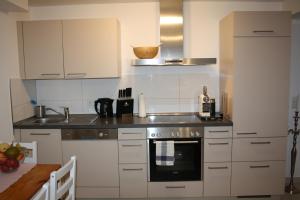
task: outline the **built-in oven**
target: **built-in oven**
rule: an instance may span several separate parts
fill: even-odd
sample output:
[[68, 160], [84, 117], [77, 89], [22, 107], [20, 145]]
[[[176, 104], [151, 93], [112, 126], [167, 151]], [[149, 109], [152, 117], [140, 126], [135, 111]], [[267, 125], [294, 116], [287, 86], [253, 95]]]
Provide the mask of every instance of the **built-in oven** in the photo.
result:
[[[147, 128], [148, 159], [148, 181], [153, 182], [183, 181], [201, 181], [203, 178], [203, 139], [204, 131], [203, 127], [153, 127], [151, 128]], [[157, 141], [174, 141], [174, 161], [173, 165], [169, 166], [163, 165], [157, 165], [156, 161], [157, 157], [156, 152], [156, 147]]]

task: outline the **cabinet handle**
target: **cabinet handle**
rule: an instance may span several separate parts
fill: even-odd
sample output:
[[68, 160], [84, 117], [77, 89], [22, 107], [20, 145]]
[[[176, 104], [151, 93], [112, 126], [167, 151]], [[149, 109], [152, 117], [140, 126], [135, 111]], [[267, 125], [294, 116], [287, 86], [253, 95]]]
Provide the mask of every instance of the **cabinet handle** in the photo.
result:
[[271, 144], [271, 142], [269, 141], [265, 142], [250, 142], [250, 144]]
[[228, 130], [224, 130], [216, 131], [218, 130], [214, 131], [215, 130], [211, 131], [207, 131], [210, 133], [228, 133], [229, 131]]
[[256, 166], [248, 166], [251, 168], [269, 168], [271, 166], [267, 165], [260, 165]]
[[38, 136], [36, 135], [41, 136], [46, 136], [51, 134], [49, 133], [30, 133], [30, 135], [35, 135]]
[[127, 135], [139, 134], [143, 134], [141, 133], [137, 133], [129, 132], [125, 132], [120, 134]]
[[256, 135], [258, 133], [254, 132], [243, 132], [245, 133], [241, 132], [238, 132], [237, 135]]
[[169, 189], [184, 189], [187, 187], [185, 186], [167, 186], [164, 188]]
[[276, 31], [272, 30], [254, 30], [253, 33], [273, 33]]
[[124, 168], [121, 170], [126, 171], [141, 171], [144, 169], [142, 168]]
[[142, 147], [144, 145], [139, 144], [141, 145], [122, 145], [122, 147]]
[[86, 73], [67, 73], [68, 76], [80, 76], [78, 75], [86, 76]]
[[57, 73], [44, 73], [39, 75], [43, 76], [59, 76], [61, 74]]
[[207, 143], [210, 145], [228, 145], [230, 143], [226, 142], [228, 143]]
[[222, 167], [208, 167], [208, 169], [228, 169], [228, 167], [226, 166]]

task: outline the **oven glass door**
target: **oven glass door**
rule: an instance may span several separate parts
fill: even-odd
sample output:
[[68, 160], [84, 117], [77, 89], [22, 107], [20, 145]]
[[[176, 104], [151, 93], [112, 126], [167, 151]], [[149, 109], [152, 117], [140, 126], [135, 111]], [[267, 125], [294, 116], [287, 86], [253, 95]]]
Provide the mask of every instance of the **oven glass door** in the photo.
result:
[[[150, 170], [150, 182], [169, 181], [187, 181], [202, 180], [201, 176], [202, 168], [202, 142], [200, 138], [194, 139], [189, 138], [189, 139], [174, 139], [175, 157], [175, 161], [173, 166], [160, 166], [156, 165], [156, 146], [155, 141], [157, 140], [151, 139], [149, 140]], [[169, 140], [171, 139], [160, 139], [157, 141]]]

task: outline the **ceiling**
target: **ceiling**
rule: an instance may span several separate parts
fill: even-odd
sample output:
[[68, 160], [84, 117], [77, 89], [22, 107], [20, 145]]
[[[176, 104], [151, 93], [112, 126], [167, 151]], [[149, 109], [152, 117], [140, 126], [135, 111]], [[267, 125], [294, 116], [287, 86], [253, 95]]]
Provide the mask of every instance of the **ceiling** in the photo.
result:
[[[29, 2], [29, 6], [40, 6], [59, 5], [63, 5], [82, 4], [86, 4], [105, 3], [121, 3], [140, 2], [156, 2], [160, 0], [28, 0]], [[211, 1], [247, 1], [266, 2], [281, 2], [284, 0], [209, 0]], [[203, 0], [185, 0], [188, 1], [205, 1]]]

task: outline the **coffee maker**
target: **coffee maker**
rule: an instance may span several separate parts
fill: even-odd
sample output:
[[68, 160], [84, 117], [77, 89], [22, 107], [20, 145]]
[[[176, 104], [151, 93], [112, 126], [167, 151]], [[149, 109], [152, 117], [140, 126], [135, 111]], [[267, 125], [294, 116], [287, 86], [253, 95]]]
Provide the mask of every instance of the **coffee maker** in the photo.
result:
[[[100, 98], [96, 100], [94, 104], [95, 110], [100, 117], [104, 118], [113, 117], [113, 108], [112, 104], [114, 100], [109, 98]], [[100, 109], [99, 111], [99, 106], [98, 106], [100, 103]]]
[[199, 97], [199, 114], [201, 118], [202, 119], [207, 120], [211, 120], [215, 119], [216, 115], [215, 108], [215, 99], [210, 97], [207, 92], [207, 88], [205, 85], [203, 88], [203, 92]]

